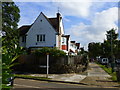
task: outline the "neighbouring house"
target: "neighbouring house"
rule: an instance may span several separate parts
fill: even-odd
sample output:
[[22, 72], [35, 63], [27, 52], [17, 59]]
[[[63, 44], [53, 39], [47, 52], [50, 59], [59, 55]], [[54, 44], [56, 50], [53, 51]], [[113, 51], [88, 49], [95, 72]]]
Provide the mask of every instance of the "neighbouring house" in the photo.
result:
[[[20, 37], [19, 41], [20, 45], [21, 46], [25, 48], [34, 49], [36, 49], [44, 47], [55, 47], [61, 50], [62, 50], [68, 54], [72, 48], [70, 50], [70, 48], [73, 43], [70, 42], [70, 35], [65, 35], [64, 30], [62, 18], [60, 13], [57, 13], [57, 16], [54, 18], [50, 18], [46, 17], [42, 12], [40, 14], [34, 22], [33, 24], [29, 25], [25, 25], [20, 27], [19, 29], [20, 33]], [[72, 46], [76, 49], [77, 49], [77, 46]], [[74, 49], [73, 51], [76, 53]]]
[[75, 43], [75, 41], [70, 41], [70, 49], [69, 54], [72, 55], [77, 55], [78, 51], [79, 53], [80, 47], [80, 43]]

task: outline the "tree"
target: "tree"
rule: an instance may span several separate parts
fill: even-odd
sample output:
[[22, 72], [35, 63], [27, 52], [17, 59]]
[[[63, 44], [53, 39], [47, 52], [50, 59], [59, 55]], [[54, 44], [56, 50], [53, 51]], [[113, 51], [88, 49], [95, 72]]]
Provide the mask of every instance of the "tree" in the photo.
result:
[[103, 43], [94, 43], [96, 42], [89, 43], [88, 47], [89, 55], [90, 58], [94, 58], [94, 59], [98, 56], [104, 57], [111, 58], [113, 54], [116, 58], [120, 55], [118, 55], [120, 51], [119, 47], [119, 43], [120, 43], [118, 39], [117, 41], [118, 36], [118, 32], [117, 34], [114, 28], [110, 29], [112, 30], [107, 31], [106, 37], [107, 37], [106, 41], [105, 39]]
[[18, 25], [16, 24], [19, 22], [20, 14], [19, 15], [20, 11], [19, 8], [16, 6], [14, 2], [3, 2], [2, 5], [2, 31], [4, 32], [2, 32], [4, 36], [3, 38], [5, 39], [2, 43], [3, 46], [7, 45], [6, 46], [9, 50], [10, 48], [13, 49], [15, 48], [15, 44], [18, 45], [18, 38], [19, 34], [17, 28]]
[[113, 27], [111, 30], [107, 31], [106, 38], [107, 36], [107, 40], [104, 41], [105, 44], [107, 44], [106, 48], [106, 50], [107, 48], [106, 53], [109, 55], [107, 56], [111, 58], [116, 57], [115, 55], [117, 52], [116, 53], [117, 49], [118, 44], [117, 46], [118, 43], [118, 39], [117, 41], [118, 37], [118, 33], [116, 33], [116, 31]]
[[16, 6], [14, 2], [3, 2], [2, 5], [2, 28], [3, 32], [2, 30], [3, 35], [2, 40], [2, 82], [3, 88], [8, 87], [7, 85], [9, 82], [8, 83], [8, 78], [10, 78], [12, 76], [10, 67], [12, 66], [12, 62], [18, 57], [19, 51], [20, 49], [18, 45], [19, 44], [18, 40], [18, 36], [19, 34], [17, 28], [18, 25], [17, 24], [19, 20], [20, 16], [19, 12], [20, 14], [20, 12], [19, 8]]
[[89, 57], [92, 58], [96, 59], [96, 57], [101, 55], [102, 51], [101, 47], [101, 43], [97, 43], [93, 42], [91, 43], [89, 43], [88, 48], [89, 53]]

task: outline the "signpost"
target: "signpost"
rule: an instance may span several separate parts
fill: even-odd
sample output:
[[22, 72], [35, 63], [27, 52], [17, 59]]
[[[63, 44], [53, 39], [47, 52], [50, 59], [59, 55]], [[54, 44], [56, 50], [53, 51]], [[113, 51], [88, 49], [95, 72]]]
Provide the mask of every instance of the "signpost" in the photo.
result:
[[47, 72], [46, 76], [48, 79], [49, 69], [49, 53], [47, 53]]

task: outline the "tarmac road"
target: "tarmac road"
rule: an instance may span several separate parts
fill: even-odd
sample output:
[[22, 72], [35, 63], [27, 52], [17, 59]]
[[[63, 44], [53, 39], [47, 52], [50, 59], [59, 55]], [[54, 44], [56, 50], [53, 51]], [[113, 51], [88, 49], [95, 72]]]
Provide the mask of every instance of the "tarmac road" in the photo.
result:
[[91, 88], [89, 87], [84, 86], [86, 85], [74, 84], [65, 83], [55, 82], [41, 81], [27, 79], [24, 79], [16, 78], [14, 82], [14, 86], [12, 90], [16, 90], [20, 89], [24, 90], [22, 89], [26, 90], [27, 88], [31, 89], [29, 88], [34, 89], [39, 89], [42, 88], [40, 89], [49, 88], [64, 88], [62, 89], [67, 88]]

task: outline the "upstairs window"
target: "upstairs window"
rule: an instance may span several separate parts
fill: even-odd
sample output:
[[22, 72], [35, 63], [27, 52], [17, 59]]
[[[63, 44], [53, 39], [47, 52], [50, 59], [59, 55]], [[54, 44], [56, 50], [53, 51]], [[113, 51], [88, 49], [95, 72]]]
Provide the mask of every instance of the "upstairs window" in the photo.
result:
[[26, 42], [26, 36], [22, 36], [22, 42]]
[[40, 34], [38, 35], [37, 36], [37, 42], [45, 42], [45, 34]]

